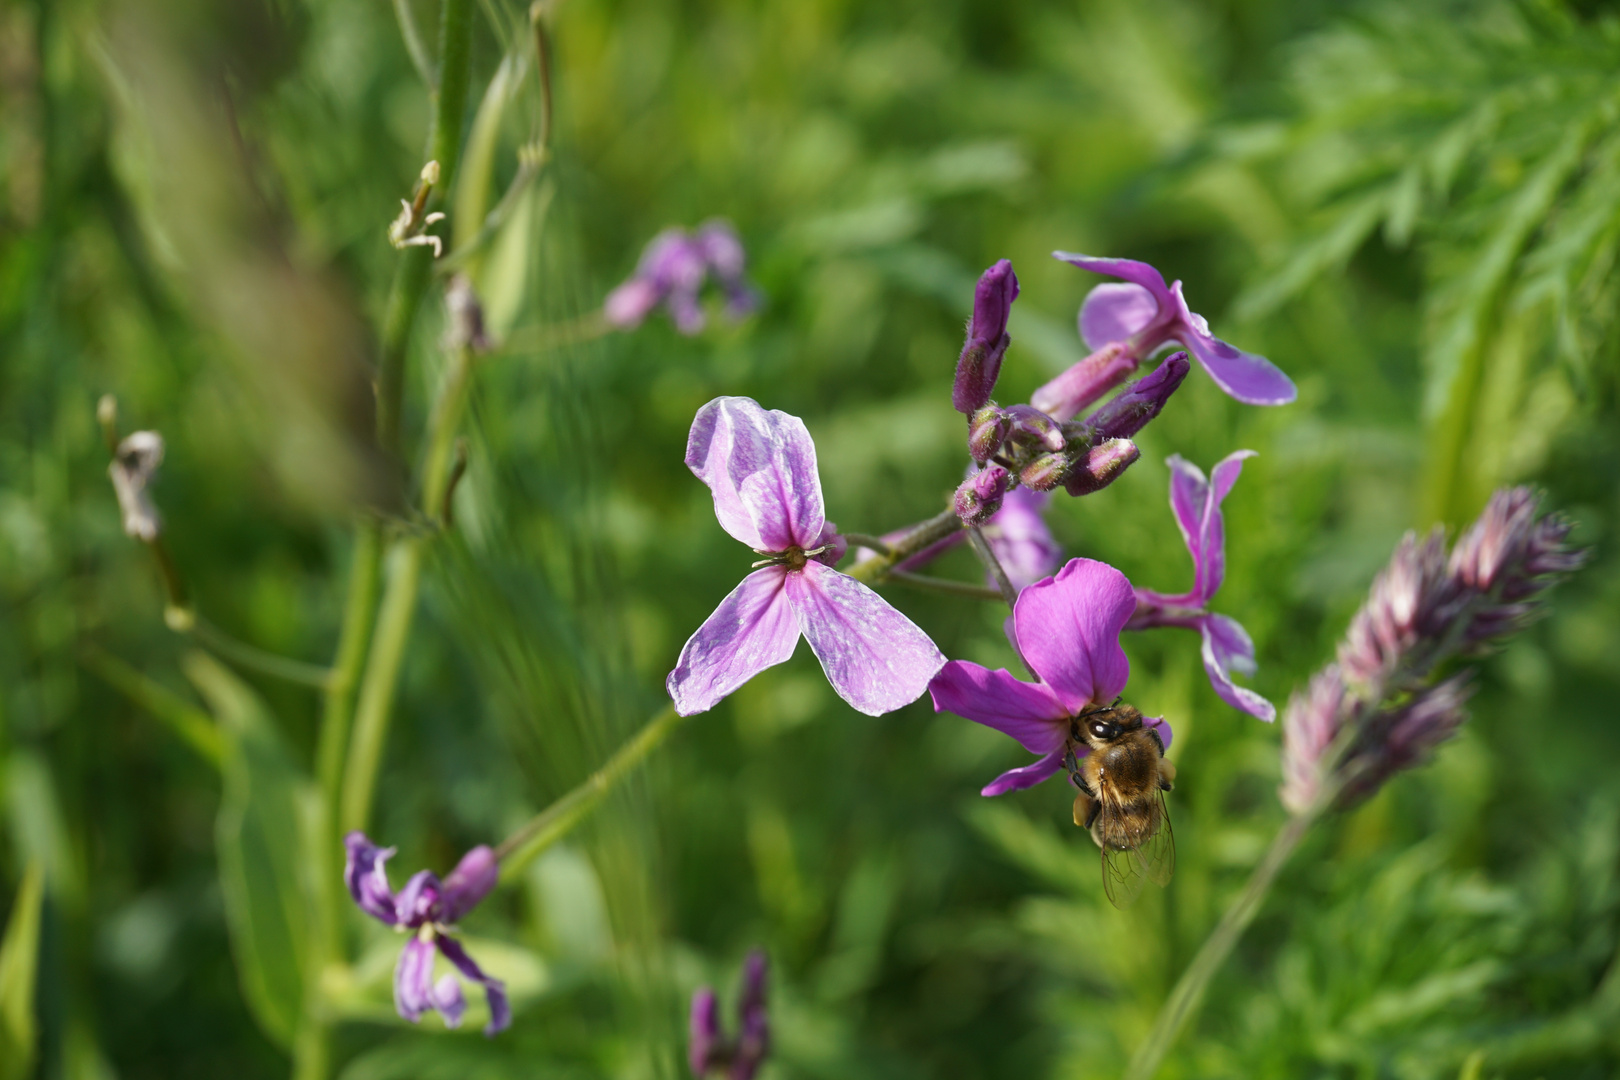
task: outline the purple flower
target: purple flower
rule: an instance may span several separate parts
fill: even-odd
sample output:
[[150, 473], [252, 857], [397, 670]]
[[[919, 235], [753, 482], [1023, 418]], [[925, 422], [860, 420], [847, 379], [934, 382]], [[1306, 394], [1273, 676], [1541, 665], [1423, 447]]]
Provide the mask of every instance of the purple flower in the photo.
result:
[[728, 223], [710, 221], [691, 234], [680, 228], [665, 229], [650, 241], [633, 276], [609, 294], [604, 303], [604, 316], [611, 325], [626, 329], [637, 327], [660, 303], [665, 306], [680, 333], [691, 335], [703, 330], [706, 320], [698, 295], [711, 272], [727, 295], [727, 315], [736, 320], [758, 306], [758, 295], [744, 278], [745, 254], [740, 241]]
[[[1021, 590], [1054, 573], [1062, 562], [1062, 552], [1046, 524], [1044, 514], [1051, 494], [1018, 487], [1003, 498], [1001, 509], [981, 528], [986, 540], [1015, 589]], [[994, 588], [994, 577], [986, 572], [987, 583]]]
[[687, 642], [665, 685], [681, 715], [705, 711], [764, 669], [790, 658], [801, 634], [807, 639], [836, 692], [855, 709], [872, 716], [891, 711], [919, 697], [945, 660], [927, 635], [865, 585], [832, 569], [847, 547], [825, 516], [814, 446], [802, 420], [743, 397], [721, 397], [700, 408], [691, 428], [685, 462], [712, 490], [716, 514], [724, 530], [765, 557]]
[[[1244, 352], [1211, 335], [1206, 320], [1188, 309], [1179, 280], [1168, 287], [1155, 267], [1135, 260], [1097, 258], [1059, 251], [1053, 256], [1083, 269], [1127, 279], [1097, 286], [1086, 298], [1079, 315], [1079, 330], [1088, 348], [1108, 351], [1110, 374], [1123, 363], [1110, 347], [1124, 341], [1132, 365], [1152, 355], [1157, 349], [1173, 341], [1189, 349], [1215, 381], [1229, 395], [1242, 402], [1255, 405], [1280, 405], [1294, 401], [1297, 393], [1291, 380], [1266, 358]], [[1038, 405], [1056, 394], [1061, 383], [1074, 380], [1067, 373], [1040, 390], [1032, 400]], [[1047, 412], [1055, 412], [1054, 402], [1046, 401]], [[1097, 366], [1090, 357], [1080, 365]]]
[[959, 358], [953, 388], [953, 405], [958, 411], [970, 416], [990, 401], [1010, 338], [1006, 332], [1011, 307], [1019, 292], [1019, 285], [1009, 260], [1001, 259], [986, 270], [977, 283], [973, 313], [968, 325], [965, 344]]
[[1240, 449], [1216, 464], [1209, 479], [1195, 466], [1176, 455], [1169, 457], [1171, 507], [1194, 563], [1195, 579], [1191, 592], [1171, 596], [1138, 588], [1137, 609], [1127, 628], [1134, 630], [1163, 626], [1177, 626], [1197, 630], [1202, 638], [1202, 653], [1205, 670], [1218, 696], [1235, 708], [1269, 722], [1276, 718], [1275, 706], [1255, 692], [1232, 683], [1232, 671], [1251, 677], [1256, 671], [1253, 642], [1243, 627], [1231, 618], [1206, 610], [1224, 579], [1224, 519], [1219, 507], [1241, 473], [1242, 462], [1256, 453]]
[[723, 1076], [728, 1080], [751, 1080], [769, 1052], [769, 1030], [765, 996], [767, 960], [763, 952], [757, 950], [750, 952], [745, 964], [742, 992], [738, 1004], [740, 1031], [735, 1042], [726, 1038], [720, 1023], [718, 997], [711, 988], [703, 987], [694, 993], [691, 1004], [690, 1023], [689, 1063], [695, 1077]]
[[395, 1005], [400, 1016], [415, 1023], [424, 1012], [438, 1010], [449, 1028], [458, 1027], [466, 1007], [458, 978], [448, 973], [436, 982], [432, 978], [435, 952], [443, 955], [463, 976], [484, 986], [491, 1018], [483, 1033], [490, 1037], [509, 1026], [511, 1014], [503, 983], [485, 974], [450, 933], [450, 925], [478, 904], [496, 885], [499, 865], [491, 849], [481, 845], [470, 850], [443, 881], [425, 869], [412, 876], [398, 895], [391, 890], [384, 865], [396, 850], [379, 848], [358, 830], [345, 836], [346, 859], [345, 882], [356, 904], [367, 914], [402, 932], [412, 932], [397, 962], [395, 976]]
[[[1033, 786], [1061, 770], [1067, 751], [1084, 757], [1089, 748], [1071, 738], [1071, 720], [1089, 705], [1112, 703], [1128, 681], [1129, 664], [1118, 638], [1137, 605], [1130, 583], [1117, 569], [1091, 559], [1073, 559], [1054, 577], [1030, 585], [1019, 594], [1013, 613], [1013, 631], [1019, 652], [1042, 682], [1021, 682], [1004, 669], [991, 671], [968, 661], [950, 661], [928, 687], [937, 711], [947, 710], [1010, 735], [1031, 752], [1042, 756], [1032, 764], [1004, 773], [980, 791], [986, 797]], [[1162, 719], [1148, 719], [1167, 748], [1173, 734]]]

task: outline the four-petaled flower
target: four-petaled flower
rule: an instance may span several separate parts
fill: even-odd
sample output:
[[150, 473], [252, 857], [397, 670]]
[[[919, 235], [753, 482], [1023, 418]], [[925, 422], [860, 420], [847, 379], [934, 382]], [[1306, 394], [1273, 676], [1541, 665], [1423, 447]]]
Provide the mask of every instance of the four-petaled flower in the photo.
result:
[[[1022, 682], [1004, 669], [992, 671], [969, 661], [948, 662], [928, 687], [937, 711], [948, 711], [1006, 733], [1040, 758], [1030, 765], [1007, 771], [981, 790], [982, 795], [993, 796], [1035, 785], [1063, 769], [1066, 752], [1085, 757], [1088, 747], [1071, 738], [1072, 721], [1088, 706], [1110, 704], [1124, 688], [1129, 674], [1129, 662], [1118, 640], [1137, 603], [1131, 585], [1121, 571], [1091, 559], [1073, 559], [1055, 576], [1022, 589], [1014, 607], [1013, 632], [1018, 650], [1041, 682]], [[1163, 719], [1147, 718], [1167, 748], [1173, 733]]]
[[[1151, 265], [1136, 260], [1099, 258], [1059, 251], [1053, 256], [1092, 272], [1124, 278], [1123, 282], [1105, 283], [1091, 290], [1079, 313], [1079, 330], [1088, 348], [1099, 351], [1115, 343], [1125, 343], [1136, 362], [1150, 357], [1157, 349], [1173, 341], [1190, 350], [1223, 391], [1239, 401], [1254, 405], [1281, 405], [1294, 401], [1297, 393], [1291, 379], [1266, 358], [1241, 351], [1211, 334], [1205, 318], [1189, 310], [1179, 280], [1167, 287], [1161, 274]], [[1031, 403], [1055, 414], [1055, 402], [1044, 403], [1039, 390]]]
[[704, 987], [695, 992], [691, 1001], [690, 1021], [689, 1064], [696, 1078], [723, 1077], [727, 1080], [751, 1080], [769, 1052], [769, 1030], [765, 999], [766, 955], [756, 949], [750, 953], [745, 963], [742, 992], [738, 1004], [740, 1031], [735, 1041], [725, 1038], [720, 1022], [718, 997], [710, 987]]
[[411, 934], [396, 964], [394, 990], [398, 1015], [415, 1023], [425, 1011], [438, 1010], [449, 1028], [458, 1027], [466, 1007], [459, 981], [449, 973], [436, 982], [432, 979], [435, 952], [443, 955], [462, 975], [484, 986], [491, 1017], [483, 1032], [490, 1037], [509, 1026], [511, 1014], [503, 983], [485, 974], [449, 932], [450, 925], [478, 904], [496, 885], [499, 865], [491, 849], [481, 845], [470, 850], [443, 881], [425, 869], [412, 876], [398, 895], [391, 891], [384, 864], [396, 849], [376, 847], [362, 832], [354, 831], [345, 836], [346, 858], [345, 882], [356, 904], [366, 913], [397, 930]]
[[1201, 634], [1203, 663], [1214, 690], [1227, 704], [1269, 722], [1276, 718], [1275, 706], [1255, 692], [1232, 683], [1232, 671], [1252, 677], [1256, 669], [1253, 642], [1244, 628], [1232, 618], [1207, 611], [1208, 605], [1223, 581], [1225, 569], [1224, 522], [1220, 506], [1240, 474], [1244, 460], [1255, 455], [1255, 451], [1238, 450], [1218, 462], [1207, 479], [1200, 469], [1175, 454], [1166, 461], [1171, 470], [1170, 504], [1194, 563], [1195, 579], [1192, 591], [1174, 596], [1143, 589], [1136, 590], [1137, 608], [1126, 629], [1138, 630], [1161, 626], [1177, 626], [1196, 630]]
[[712, 491], [716, 515], [725, 531], [767, 558], [719, 606], [685, 645], [665, 685], [680, 715], [708, 710], [758, 672], [789, 659], [801, 634], [808, 640], [835, 691], [855, 709], [872, 716], [892, 711], [920, 696], [945, 659], [925, 633], [865, 585], [833, 569], [848, 545], [825, 518], [814, 445], [801, 419], [741, 397], [721, 397], [700, 408], [691, 428], [685, 462]]
[[744, 278], [745, 252], [734, 230], [726, 222], [712, 221], [691, 233], [677, 227], [664, 230], [649, 242], [633, 276], [611, 292], [604, 302], [604, 316], [611, 325], [625, 329], [637, 327], [660, 303], [665, 305], [679, 332], [692, 336], [703, 329], [706, 319], [698, 297], [708, 275], [713, 274], [727, 295], [726, 314], [733, 319], [741, 318], [759, 305], [759, 295]]

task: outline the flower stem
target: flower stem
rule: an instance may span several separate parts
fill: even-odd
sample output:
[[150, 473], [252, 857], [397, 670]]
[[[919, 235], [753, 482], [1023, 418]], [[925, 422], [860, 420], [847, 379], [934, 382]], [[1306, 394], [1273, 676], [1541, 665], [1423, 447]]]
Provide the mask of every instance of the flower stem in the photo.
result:
[[1014, 608], [1018, 593], [978, 526], [973, 526], [968, 531], [968, 540], [973, 551], [989, 572], [996, 583], [1000, 596], [1007, 604], [1010, 610]]
[[579, 785], [518, 828], [495, 849], [495, 855], [500, 862], [503, 876], [515, 874], [536, 857], [564, 836], [593, 811], [621, 778], [659, 746], [684, 718], [669, 704], [656, 714], [599, 769]]
[[514, 332], [498, 345], [498, 353], [503, 356], [515, 356], [539, 354], [559, 348], [586, 343], [607, 335], [617, 329], [605, 319], [600, 311], [591, 311], [569, 321], [549, 326], [525, 328]]
[[1151, 1080], [1177, 1037], [1197, 1008], [1208, 985], [1258, 911], [1280, 871], [1328, 803], [1319, 799], [1308, 811], [1294, 816], [1281, 828], [1259, 864], [1173, 988], [1156, 1019], [1153, 1028], [1134, 1054], [1125, 1074], [1126, 1080]]
[[916, 588], [976, 599], [992, 601], [1001, 601], [1003, 596], [1000, 590], [947, 579], [901, 571], [890, 571], [886, 576], [886, 580]]
[[316, 761], [316, 770], [322, 793], [329, 808], [336, 808], [340, 796], [345, 754], [349, 742], [354, 692], [373, 629], [380, 579], [382, 544], [380, 523], [369, 517], [356, 525], [348, 591], [338, 647], [327, 686]]
[[894, 542], [886, 545], [886, 551], [875, 558], [862, 561], [853, 566], [847, 572], [849, 576], [869, 584], [880, 582], [889, 575], [891, 568], [910, 556], [959, 531], [962, 525], [954, 510], [949, 510], [918, 524]]

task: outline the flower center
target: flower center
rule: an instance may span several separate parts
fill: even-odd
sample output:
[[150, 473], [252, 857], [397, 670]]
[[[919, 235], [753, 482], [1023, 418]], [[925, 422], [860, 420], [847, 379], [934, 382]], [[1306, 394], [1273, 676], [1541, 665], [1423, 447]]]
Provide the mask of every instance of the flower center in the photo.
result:
[[780, 552], [768, 552], [755, 550], [760, 554], [769, 556], [752, 564], [753, 568], [780, 564], [790, 571], [802, 571], [811, 558], [827, 550], [830, 544], [807, 550], [797, 545], [793, 545]]

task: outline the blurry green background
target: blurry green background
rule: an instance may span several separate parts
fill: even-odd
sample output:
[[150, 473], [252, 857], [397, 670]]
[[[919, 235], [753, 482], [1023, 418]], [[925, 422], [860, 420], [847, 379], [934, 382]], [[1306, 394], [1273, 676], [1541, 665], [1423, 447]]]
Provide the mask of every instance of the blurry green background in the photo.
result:
[[[1073, 315], [1095, 279], [1049, 259], [1053, 248], [1146, 259], [1177, 279], [1220, 337], [1273, 358], [1301, 388], [1292, 407], [1243, 408], [1197, 371], [1141, 441], [1142, 461], [1103, 494], [1055, 503], [1050, 523], [1068, 552], [1110, 560], [1145, 588], [1185, 589], [1192, 571], [1166, 504], [1167, 454], [1208, 466], [1236, 447], [1259, 450], [1226, 505], [1229, 575], [1216, 604], [1255, 636], [1259, 690], [1279, 705], [1322, 662], [1403, 530], [1466, 522], [1497, 483], [1540, 484], [1598, 554], [1547, 620], [1484, 666], [1472, 721], [1437, 761], [1312, 835], [1164, 1069], [1168, 1077], [1603, 1077], [1620, 1065], [1620, 728], [1620, 574], [1615, 312], [1620, 311], [1620, 31], [1608, 3], [1337, 5], [1263, 0], [945, 0], [650, 3], [566, 0], [552, 6], [556, 152], [474, 270], [497, 332], [531, 340], [593, 311], [659, 228], [725, 216], [740, 230], [768, 303], [756, 318], [685, 340], [659, 316], [635, 333], [486, 360], [476, 372], [455, 532], [435, 544], [398, 700], [372, 835], [399, 848], [394, 881], [498, 836], [580, 780], [655, 709], [678, 648], [753, 558], [722, 532], [681, 458], [690, 417], [712, 395], [743, 394], [804, 417], [817, 441], [830, 518], [875, 533], [933, 514], [961, 474], [963, 430], [948, 391], [976, 273], [1006, 256], [1022, 282], [999, 399], [1011, 403], [1081, 355]], [[254, 646], [325, 664], [335, 644], [355, 506], [389, 498], [389, 471], [369, 455], [368, 375], [396, 253], [384, 233], [420, 169], [431, 105], [385, 0], [5, 0], [0, 28], [0, 912], [10, 911], [31, 861], [46, 875], [33, 1017], [40, 1077], [271, 1077], [289, 1065], [245, 1004], [227, 934], [214, 846], [219, 771], [104, 676], [113, 657], [202, 710], [195, 641], [168, 631], [149, 554], [122, 535], [93, 406], [115, 393], [125, 429], [156, 428], [169, 442], [156, 496], [199, 611]], [[747, 948], [770, 951], [775, 1054], [766, 1078], [1078, 1078], [1118, 1073], [1173, 982], [1277, 827], [1278, 731], [1220, 704], [1203, 676], [1193, 635], [1169, 630], [1129, 637], [1131, 702], [1175, 724], [1177, 877], [1123, 914], [1102, 901], [1096, 853], [1053, 784], [991, 802], [977, 788], [1026, 756], [1009, 739], [919, 704], [874, 720], [833, 696], [806, 648], [685, 727], [600, 815], [464, 922], [518, 1003], [514, 1027], [495, 1041], [393, 1018], [388, 975], [398, 940], [350, 912], [358, 979], [336, 1038], [344, 1078], [681, 1077], [686, 995], [708, 981], [729, 1001]], [[949, 656], [1005, 664], [1000, 608], [890, 590]], [[504, 190], [539, 107], [532, 67], [486, 133], [495, 152], [470, 207]], [[481, 0], [469, 115], [506, 54], [526, 55], [521, 5]], [[308, 690], [244, 671], [299, 762], [312, 755], [319, 700]], [[441, 361], [441, 312], [427, 304], [410, 354], [406, 443], [415, 448]], [[432, 48], [437, 5], [401, 0]], [[940, 571], [977, 578], [960, 551]]]

